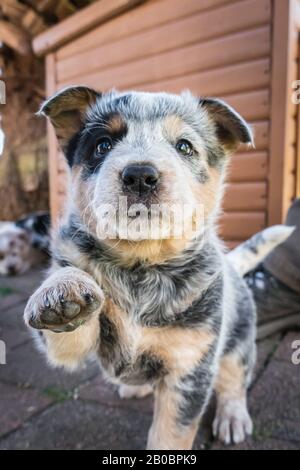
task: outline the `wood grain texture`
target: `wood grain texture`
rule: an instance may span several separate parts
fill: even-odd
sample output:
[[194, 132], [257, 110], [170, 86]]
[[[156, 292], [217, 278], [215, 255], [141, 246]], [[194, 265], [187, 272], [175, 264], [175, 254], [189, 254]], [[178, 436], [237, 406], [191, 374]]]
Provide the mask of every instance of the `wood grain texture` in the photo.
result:
[[192, 72], [216, 68], [237, 63], [241, 61], [245, 62], [264, 57], [270, 52], [270, 28], [268, 26], [245, 32], [240, 32], [223, 38], [219, 38], [208, 42], [188, 46], [130, 62], [101, 71], [101, 57], [98, 61], [99, 71], [89, 73], [89, 70], [78, 62], [77, 75], [71, 79], [63, 81], [59, 80], [59, 86], [64, 86], [76, 83], [80, 80], [87, 85], [96, 84], [104, 91], [113, 87], [126, 88], [132, 88], [145, 83], [160, 81], [171, 77], [182, 76]]
[[250, 237], [257, 232], [261, 231], [266, 225], [266, 213], [263, 211], [256, 212], [230, 212], [223, 214], [220, 219], [219, 226], [220, 227], [219, 232], [222, 238], [226, 240], [244, 240]]
[[209, 96], [223, 96], [234, 93], [239, 93], [260, 88], [269, 87], [270, 81], [270, 61], [267, 59], [258, 59], [227, 66], [219, 67], [205, 71], [186, 74], [175, 78], [163, 79], [159, 81], [135, 86], [135, 89], [149, 91], [159, 91], [163, 90], [169, 92], [178, 93], [187, 88], [197, 95]]
[[172, 0], [172, 8], [170, 8], [170, 0], [160, 0], [159, 3], [147, 1], [129, 12], [122, 15], [122, 17], [117, 17], [99, 27], [93, 29], [83, 36], [70, 42], [58, 50], [58, 60], [60, 60], [105, 44], [148, 30], [169, 22], [175, 21], [179, 18], [190, 16], [201, 11], [210, 10], [222, 5], [232, 3], [232, 0], [190, 0], [186, 1], [182, 0]]
[[[56, 136], [53, 128], [49, 121], [47, 122], [48, 138], [48, 157], [49, 179], [50, 203], [50, 208], [52, 217], [54, 221], [57, 220], [59, 209], [61, 204], [61, 200], [58, 196], [57, 191], [58, 160], [58, 146]], [[48, 54], [46, 58], [46, 91], [48, 96], [50, 96], [55, 92], [56, 88], [56, 71], [55, 54]]]
[[240, 113], [246, 120], [251, 121], [269, 119], [270, 105], [269, 90], [261, 90], [240, 94], [221, 96], [220, 97], [224, 100]]
[[64, 20], [38, 36], [33, 41], [33, 50], [38, 55], [43, 55], [57, 48], [64, 43], [73, 39], [81, 34], [85, 33], [88, 29], [96, 26], [123, 12], [141, 2], [143, 0], [99, 0], [98, 2], [94, 3]]
[[297, 0], [274, 0], [273, 41], [272, 57], [273, 69], [271, 88], [271, 105], [270, 158], [268, 216], [268, 224], [274, 224], [282, 222], [295, 192], [296, 183], [291, 173], [291, 168], [296, 157], [296, 153], [292, 150], [290, 143], [296, 140], [296, 131], [293, 117], [294, 111], [291, 97], [292, 91], [291, 87], [292, 81], [296, 79], [295, 72], [295, 50], [299, 48], [299, 35], [297, 27], [297, 13], [300, 9], [297, 9]]
[[258, 152], [256, 151], [254, 152], [241, 153], [231, 157], [231, 161], [229, 171], [228, 180], [231, 182], [250, 182], [254, 181], [257, 182], [266, 180], [268, 172], [268, 155], [267, 151]]
[[267, 186], [266, 182], [237, 182], [228, 185], [225, 194], [223, 206], [225, 211], [231, 212], [236, 211], [248, 211], [265, 210], [267, 203]]
[[[160, 54], [166, 51], [177, 49], [189, 44], [205, 42], [213, 38], [220, 37], [239, 31], [266, 24], [270, 18], [270, 0], [245, 0], [244, 1], [227, 5], [223, 7], [207, 12], [195, 14], [189, 17], [180, 18], [173, 22], [169, 22], [160, 26], [120, 40], [108, 43], [99, 47], [94, 47], [59, 61], [57, 71], [58, 80], [63, 81], [76, 76], [79, 71], [86, 70], [92, 72], [100, 68], [103, 70], [109, 67], [118, 66], [138, 59]], [[160, 13], [160, 4], [156, 4], [158, 16]], [[120, 21], [125, 21], [121, 16]]]

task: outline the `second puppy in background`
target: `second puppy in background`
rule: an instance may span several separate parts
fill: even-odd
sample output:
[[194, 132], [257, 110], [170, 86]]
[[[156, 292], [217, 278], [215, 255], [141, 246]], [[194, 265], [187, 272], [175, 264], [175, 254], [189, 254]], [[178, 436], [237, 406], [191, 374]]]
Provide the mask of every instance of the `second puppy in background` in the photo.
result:
[[0, 275], [19, 275], [24, 273], [32, 267], [44, 262], [48, 257], [48, 253], [50, 242], [50, 217], [49, 213], [43, 212], [38, 212], [24, 217], [16, 222], [0, 222]]

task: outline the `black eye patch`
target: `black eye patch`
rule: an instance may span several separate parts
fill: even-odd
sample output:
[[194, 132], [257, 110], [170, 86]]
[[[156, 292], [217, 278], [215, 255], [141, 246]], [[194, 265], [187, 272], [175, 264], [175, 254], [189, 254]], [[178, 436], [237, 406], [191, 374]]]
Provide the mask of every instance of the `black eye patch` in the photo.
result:
[[[114, 113], [102, 117], [102, 119], [94, 122], [90, 122], [76, 134], [71, 139], [68, 144], [66, 152], [66, 157], [68, 162], [71, 167], [76, 166], [84, 166], [84, 175], [86, 178], [100, 169], [104, 161], [109, 155], [110, 152], [118, 142], [120, 142], [127, 134], [128, 130], [125, 120], [118, 114]], [[100, 148], [104, 150], [105, 146], [107, 151], [99, 151]], [[107, 144], [109, 141], [110, 145]]]

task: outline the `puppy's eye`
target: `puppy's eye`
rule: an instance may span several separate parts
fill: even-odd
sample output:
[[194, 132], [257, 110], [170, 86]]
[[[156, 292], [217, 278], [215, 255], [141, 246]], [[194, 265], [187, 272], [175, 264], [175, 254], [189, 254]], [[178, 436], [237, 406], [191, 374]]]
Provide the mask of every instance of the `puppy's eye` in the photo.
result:
[[112, 148], [112, 142], [110, 138], [108, 137], [104, 137], [98, 141], [95, 152], [98, 157], [102, 156], [108, 153]]
[[186, 140], [184, 139], [180, 139], [176, 144], [176, 149], [178, 152], [179, 153], [184, 156], [189, 156], [193, 155], [193, 148], [191, 144]]
[[0, 261], [4, 259], [4, 257], [5, 257], [3, 253], [0, 253]]

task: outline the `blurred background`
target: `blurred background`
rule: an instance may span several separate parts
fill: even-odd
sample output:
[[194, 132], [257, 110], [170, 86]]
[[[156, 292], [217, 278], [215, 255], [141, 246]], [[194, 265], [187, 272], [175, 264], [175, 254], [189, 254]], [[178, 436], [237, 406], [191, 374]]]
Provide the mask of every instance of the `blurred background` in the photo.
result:
[[1, 118], [0, 125], [5, 136], [5, 143], [0, 162], [0, 200], [6, 202], [0, 206], [0, 220], [15, 220], [27, 213], [39, 210], [47, 210], [49, 206], [49, 195], [47, 151], [46, 122], [42, 119], [38, 119], [35, 115], [46, 96], [45, 78], [45, 60], [34, 53], [31, 40], [36, 36], [92, 2], [85, 0], [72, 1], [64, 0], [21, 1], [15, 0], [1, 0], [0, 5], [0, 78], [5, 82], [6, 90], [6, 105], [0, 105]]

